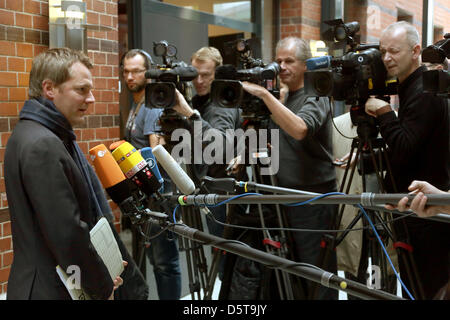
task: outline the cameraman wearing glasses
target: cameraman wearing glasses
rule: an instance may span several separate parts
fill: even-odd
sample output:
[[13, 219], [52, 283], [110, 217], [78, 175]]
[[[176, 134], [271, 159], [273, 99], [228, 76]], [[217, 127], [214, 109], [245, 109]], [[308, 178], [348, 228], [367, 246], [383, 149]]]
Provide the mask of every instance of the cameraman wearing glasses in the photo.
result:
[[[150, 56], [145, 51], [138, 49], [132, 49], [123, 56], [121, 66], [122, 74], [128, 89], [132, 94], [133, 98], [133, 102], [126, 125], [125, 132], [125, 139], [138, 149], [149, 147], [153, 148], [157, 145], [163, 143], [163, 138], [156, 134], [159, 130], [158, 121], [163, 109], [151, 108], [145, 107], [145, 89], [147, 82], [145, 73], [150, 67], [152, 62]], [[168, 239], [166, 231], [159, 236], [151, 240], [149, 247], [144, 248], [148, 257], [153, 267], [157, 287], [158, 295], [160, 300], [179, 300], [181, 296], [181, 273], [177, 238]], [[164, 190], [171, 190], [171, 182], [166, 172], [161, 167], [159, 169], [164, 180]], [[159, 227], [151, 227], [150, 233], [156, 233], [160, 231]], [[134, 239], [136, 243], [140, 243], [139, 239]]]

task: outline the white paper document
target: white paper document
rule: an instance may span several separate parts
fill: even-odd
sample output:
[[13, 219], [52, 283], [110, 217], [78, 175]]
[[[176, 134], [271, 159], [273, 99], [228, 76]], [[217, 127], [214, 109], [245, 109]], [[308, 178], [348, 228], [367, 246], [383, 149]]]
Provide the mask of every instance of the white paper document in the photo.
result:
[[[98, 254], [102, 259], [109, 271], [111, 278], [114, 279], [122, 273], [124, 269], [122, 257], [121, 253], [113, 233], [107, 219], [102, 217], [90, 232], [91, 241]], [[68, 270], [64, 271], [58, 264], [56, 270], [60, 278], [68, 290], [73, 300], [90, 300], [90, 298], [82, 289], [80, 283], [80, 270], [75, 266], [69, 266]]]

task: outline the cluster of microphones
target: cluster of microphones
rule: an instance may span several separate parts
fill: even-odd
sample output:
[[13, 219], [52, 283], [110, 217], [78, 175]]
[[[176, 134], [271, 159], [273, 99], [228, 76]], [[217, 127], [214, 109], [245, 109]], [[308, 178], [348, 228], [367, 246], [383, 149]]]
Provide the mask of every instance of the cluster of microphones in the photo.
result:
[[157, 161], [161, 165], [178, 188], [184, 194], [192, 194], [195, 190], [195, 186], [193, 182], [186, 173], [161, 144], [152, 149], [148, 147], [138, 150], [128, 142], [122, 140], [111, 144], [109, 149], [103, 144], [98, 145], [89, 150], [89, 153], [99, 179], [112, 201], [116, 203], [124, 215], [129, 217], [133, 223], [140, 223], [145, 222], [147, 209], [146, 201], [151, 198], [155, 198], [163, 205], [164, 181], [158, 168]]

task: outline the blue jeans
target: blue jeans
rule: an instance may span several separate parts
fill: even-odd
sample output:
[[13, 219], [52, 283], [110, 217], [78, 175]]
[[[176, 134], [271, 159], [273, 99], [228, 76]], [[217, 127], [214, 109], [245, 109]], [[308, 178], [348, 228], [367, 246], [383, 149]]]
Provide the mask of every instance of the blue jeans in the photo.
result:
[[[153, 267], [157, 287], [158, 295], [160, 300], [179, 300], [181, 296], [181, 270], [179, 260], [178, 240], [177, 240], [176, 235], [169, 231], [165, 231], [160, 235], [150, 241], [150, 246], [146, 249], [146, 253]], [[162, 230], [157, 226], [152, 225], [149, 233], [150, 237]]]

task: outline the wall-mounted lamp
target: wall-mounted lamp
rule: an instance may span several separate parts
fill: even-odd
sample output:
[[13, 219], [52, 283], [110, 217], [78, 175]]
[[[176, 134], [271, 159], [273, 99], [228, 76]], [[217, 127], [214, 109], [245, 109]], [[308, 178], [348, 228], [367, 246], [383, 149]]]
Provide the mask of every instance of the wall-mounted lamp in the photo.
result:
[[86, 3], [81, 0], [74, 0], [70, 1], [66, 0], [49, 0], [49, 48], [62, 47], [67, 47], [85, 52], [87, 54], [87, 29], [95, 31], [115, 31], [111, 27], [87, 24], [86, 9]]
[[80, 0], [69, 1], [59, 0], [49, 0], [49, 44], [50, 48], [59, 47], [67, 47], [79, 50], [87, 53], [87, 39], [86, 16], [86, 3]]

